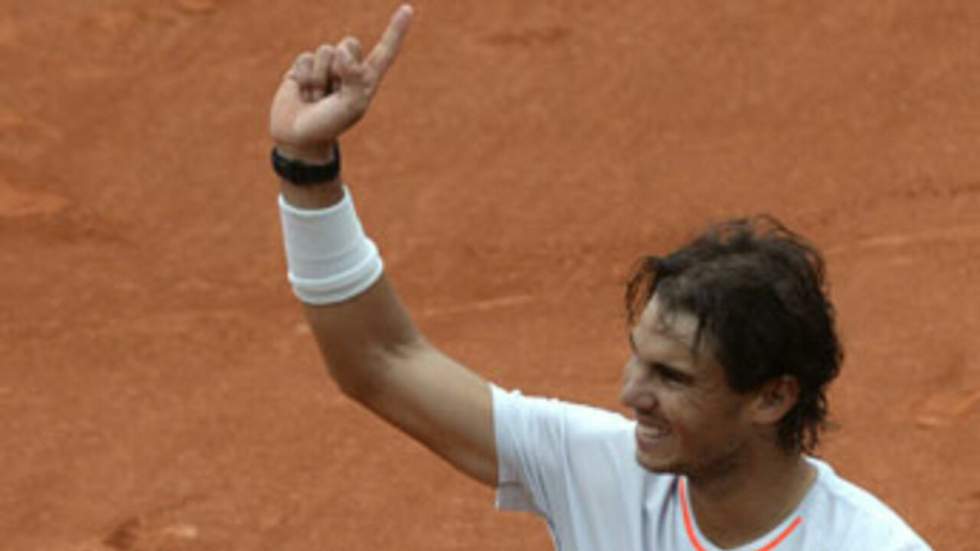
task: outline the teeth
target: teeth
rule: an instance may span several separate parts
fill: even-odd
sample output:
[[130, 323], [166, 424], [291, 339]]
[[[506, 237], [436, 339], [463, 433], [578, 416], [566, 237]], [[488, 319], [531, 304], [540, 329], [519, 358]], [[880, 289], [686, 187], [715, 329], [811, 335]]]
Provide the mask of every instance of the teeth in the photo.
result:
[[654, 438], [658, 438], [668, 434], [669, 431], [665, 428], [661, 427], [657, 427], [645, 425], [639, 425], [638, 430], [643, 437]]

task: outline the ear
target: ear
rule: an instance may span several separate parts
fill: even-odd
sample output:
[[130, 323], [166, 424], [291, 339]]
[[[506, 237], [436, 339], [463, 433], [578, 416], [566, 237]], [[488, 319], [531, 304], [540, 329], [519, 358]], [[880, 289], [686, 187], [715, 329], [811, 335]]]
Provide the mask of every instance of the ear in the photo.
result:
[[797, 403], [799, 395], [799, 382], [795, 377], [788, 375], [783, 375], [767, 382], [760, 388], [752, 406], [752, 418], [756, 423], [770, 425], [778, 423], [790, 410]]

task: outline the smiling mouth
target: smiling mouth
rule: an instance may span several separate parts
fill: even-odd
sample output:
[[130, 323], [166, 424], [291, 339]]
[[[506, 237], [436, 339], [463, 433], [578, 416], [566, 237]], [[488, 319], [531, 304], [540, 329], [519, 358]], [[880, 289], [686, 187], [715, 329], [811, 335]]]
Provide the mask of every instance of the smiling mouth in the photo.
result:
[[636, 427], [636, 438], [638, 446], [642, 449], [648, 449], [659, 445], [667, 437], [672, 433], [668, 428], [662, 426], [648, 425], [638, 423]]

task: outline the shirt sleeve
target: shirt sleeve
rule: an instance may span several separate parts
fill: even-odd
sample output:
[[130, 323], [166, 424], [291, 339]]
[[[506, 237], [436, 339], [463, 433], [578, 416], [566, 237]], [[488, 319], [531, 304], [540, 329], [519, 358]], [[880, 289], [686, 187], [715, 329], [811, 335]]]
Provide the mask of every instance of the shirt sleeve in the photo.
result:
[[560, 497], [555, 495], [555, 480], [563, 452], [562, 445], [560, 412], [556, 401], [537, 398], [526, 398], [518, 391], [507, 392], [498, 387], [492, 386], [494, 425], [498, 465], [498, 479], [496, 505], [500, 510], [523, 511], [547, 515], [549, 504]]
[[[597, 463], [608, 464], [609, 459], [623, 454], [603, 444], [611, 434], [620, 433], [629, 422], [615, 413], [587, 406], [573, 404], [554, 399], [523, 396], [519, 391], [506, 391], [492, 385], [494, 425], [498, 465], [498, 477], [496, 505], [499, 510], [524, 511], [539, 514], [549, 519], [566, 504], [572, 494], [579, 495], [583, 486], [604, 481], [587, 479]], [[572, 449], [581, 452], [573, 456]]]

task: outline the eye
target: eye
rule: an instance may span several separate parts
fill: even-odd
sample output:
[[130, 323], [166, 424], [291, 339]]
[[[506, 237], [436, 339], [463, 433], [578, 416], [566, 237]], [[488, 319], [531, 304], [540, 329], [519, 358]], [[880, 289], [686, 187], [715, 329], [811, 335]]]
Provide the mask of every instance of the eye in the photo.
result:
[[661, 363], [655, 363], [650, 366], [655, 373], [663, 380], [669, 383], [680, 385], [689, 383], [690, 379], [687, 375], [679, 373], [678, 371], [671, 367]]

